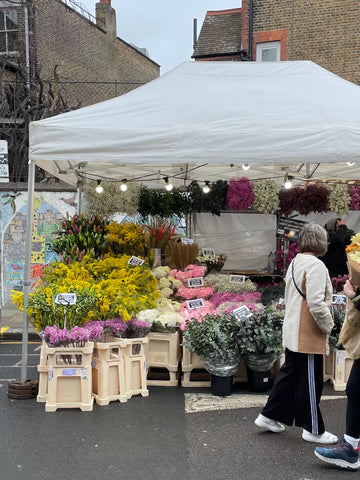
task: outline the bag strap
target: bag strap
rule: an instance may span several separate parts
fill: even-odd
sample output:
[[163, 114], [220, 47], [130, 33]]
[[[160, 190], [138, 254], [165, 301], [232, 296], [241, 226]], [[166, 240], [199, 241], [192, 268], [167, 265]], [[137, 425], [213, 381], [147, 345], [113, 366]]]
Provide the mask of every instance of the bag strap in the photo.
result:
[[306, 300], [306, 296], [299, 288], [295, 281], [294, 274], [294, 262], [293, 260], [292, 267], [292, 278], [295, 286], [300, 295]]

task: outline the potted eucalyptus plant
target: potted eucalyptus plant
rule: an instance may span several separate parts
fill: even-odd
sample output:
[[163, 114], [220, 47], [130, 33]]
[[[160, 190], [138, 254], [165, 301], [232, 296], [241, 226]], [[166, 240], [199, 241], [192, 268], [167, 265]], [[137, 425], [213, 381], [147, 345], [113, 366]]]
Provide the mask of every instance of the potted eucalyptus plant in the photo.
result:
[[197, 354], [203, 362], [205, 369], [211, 374], [211, 387], [213, 395], [223, 396], [227, 396], [231, 394], [233, 381], [233, 376], [238, 370], [240, 358], [240, 354], [238, 338], [239, 332], [239, 324], [236, 318], [231, 314], [220, 313], [212, 314], [208, 313], [199, 320], [195, 318], [187, 319], [185, 329], [183, 332], [184, 344], [188, 350]]
[[270, 379], [271, 369], [274, 363], [280, 356], [282, 352], [282, 329], [284, 310], [279, 310], [274, 304], [257, 312], [253, 312], [252, 315], [243, 320], [239, 324], [239, 328], [238, 335], [240, 350], [246, 364], [249, 384], [254, 391], [266, 391], [270, 385]]

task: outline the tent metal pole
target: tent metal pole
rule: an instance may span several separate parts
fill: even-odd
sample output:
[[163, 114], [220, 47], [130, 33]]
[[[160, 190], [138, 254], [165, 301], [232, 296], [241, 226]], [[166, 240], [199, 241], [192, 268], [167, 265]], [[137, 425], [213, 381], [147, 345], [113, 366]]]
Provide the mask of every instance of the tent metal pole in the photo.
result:
[[34, 190], [35, 170], [35, 166], [29, 158], [28, 183], [28, 191], [27, 214], [27, 222], [25, 246], [25, 260], [24, 283], [24, 304], [23, 317], [22, 340], [22, 350], [21, 373], [21, 382], [24, 383], [27, 379], [27, 369], [28, 329], [27, 306], [29, 297], [30, 289], [31, 256], [33, 223], [33, 200]]

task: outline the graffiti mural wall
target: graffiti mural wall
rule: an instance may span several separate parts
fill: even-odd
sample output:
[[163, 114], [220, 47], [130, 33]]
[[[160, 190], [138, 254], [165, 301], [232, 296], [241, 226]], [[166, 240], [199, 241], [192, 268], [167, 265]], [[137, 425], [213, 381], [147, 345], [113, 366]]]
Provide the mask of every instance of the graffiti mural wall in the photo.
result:
[[[24, 278], [25, 256], [25, 240], [27, 225], [27, 192], [18, 193], [10, 192], [0, 193], [1, 247], [1, 304], [11, 302], [11, 290], [22, 290]], [[67, 214], [72, 215], [76, 213], [76, 195], [72, 192], [36, 192], [34, 196], [33, 209], [33, 233], [31, 255], [31, 281], [35, 284], [44, 267], [58, 258], [50, 248], [50, 243], [59, 227], [60, 222]]]

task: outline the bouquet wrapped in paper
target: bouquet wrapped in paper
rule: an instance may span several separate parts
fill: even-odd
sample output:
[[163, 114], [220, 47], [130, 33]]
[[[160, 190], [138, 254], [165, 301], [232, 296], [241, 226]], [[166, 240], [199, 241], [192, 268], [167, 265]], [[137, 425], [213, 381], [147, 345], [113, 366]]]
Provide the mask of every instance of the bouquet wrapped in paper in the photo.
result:
[[[354, 302], [348, 301], [347, 303], [345, 319], [339, 336], [339, 343], [343, 345], [349, 355], [354, 359], [360, 358], [360, 312], [355, 307]], [[349, 279], [355, 291], [360, 289], [360, 233], [358, 233], [351, 238], [352, 243], [346, 248], [348, 262], [347, 262], [349, 273]]]

